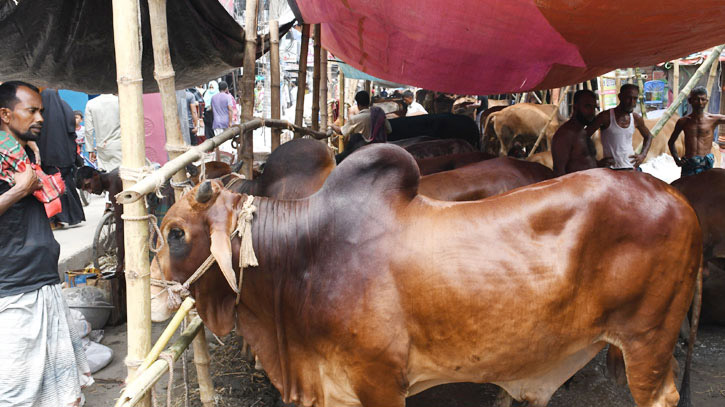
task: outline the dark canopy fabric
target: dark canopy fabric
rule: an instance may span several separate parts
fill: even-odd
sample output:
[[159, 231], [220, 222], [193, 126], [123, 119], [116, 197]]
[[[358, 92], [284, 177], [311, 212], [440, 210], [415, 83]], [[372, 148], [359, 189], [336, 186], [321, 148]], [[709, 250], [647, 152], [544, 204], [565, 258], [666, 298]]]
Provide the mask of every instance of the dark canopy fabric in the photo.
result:
[[723, 0], [648, 0], [628, 1], [580, 0], [433, 0], [419, 2], [404, 0], [373, 1], [369, 0], [289, 0], [298, 17], [311, 24], [320, 23], [322, 27], [322, 45], [337, 57], [354, 67], [377, 78], [443, 92], [481, 95], [554, 88], [587, 80], [617, 68], [646, 66], [684, 56], [725, 42], [725, 8]]
[[[108, 0], [19, 0], [17, 6], [13, 0], [0, 0], [0, 81], [22, 80], [41, 86], [70, 89], [91, 93], [111, 93], [117, 91], [112, 16], [112, 2]], [[220, 76], [243, 64], [244, 37], [243, 30], [216, 0], [172, 0], [167, 3], [167, 14], [171, 59], [176, 75], [176, 88], [180, 89], [199, 84]], [[153, 76], [154, 65], [147, 0], [140, 0], [143, 43], [142, 66], [144, 93], [159, 91]], [[284, 35], [292, 25], [291, 21], [280, 27], [280, 35]], [[265, 53], [269, 45], [268, 36], [264, 38]], [[258, 46], [257, 57], [262, 56], [262, 47]]]

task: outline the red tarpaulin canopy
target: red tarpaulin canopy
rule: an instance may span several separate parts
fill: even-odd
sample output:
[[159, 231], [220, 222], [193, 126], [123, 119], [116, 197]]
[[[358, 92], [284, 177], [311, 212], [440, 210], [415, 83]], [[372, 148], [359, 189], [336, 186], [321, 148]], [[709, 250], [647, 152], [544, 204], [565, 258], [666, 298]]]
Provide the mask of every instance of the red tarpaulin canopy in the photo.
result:
[[725, 0], [645, 0], [631, 1], [569, 0], [296, 0], [298, 10], [305, 23], [322, 23], [322, 44], [335, 55], [357, 69], [381, 79], [439, 91], [466, 94], [490, 94], [553, 88], [584, 81], [616, 68], [646, 66], [687, 55], [725, 42]]

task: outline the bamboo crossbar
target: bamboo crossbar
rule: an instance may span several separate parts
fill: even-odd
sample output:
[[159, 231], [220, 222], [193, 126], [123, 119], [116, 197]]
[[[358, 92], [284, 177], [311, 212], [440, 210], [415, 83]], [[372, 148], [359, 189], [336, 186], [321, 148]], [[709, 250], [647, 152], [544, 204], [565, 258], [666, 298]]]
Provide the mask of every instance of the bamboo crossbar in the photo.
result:
[[[115, 404], [116, 407], [130, 407], [135, 406], [163, 375], [169, 368], [168, 360], [162, 359], [156, 361], [152, 365], [137, 376], [124, 390], [121, 396]], [[177, 361], [181, 355], [188, 347], [196, 336], [204, 326], [200, 318], [197, 316], [191, 322], [173, 345], [172, 345], [164, 352], [171, 355], [173, 361]]]
[[138, 372], [142, 372], [157, 360], [161, 352], [166, 346], [190, 310], [194, 307], [195, 303], [194, 299], [188, 296], [182, 303], [178, 310], [146, 357], [139, 368]]
[[156, 185], [160, 185], [172, 177], [174, 173], [182, 169], [187, 165], [202, 158], [204, 152], [211, 151], [223, 143], [236, 136], [263, 126], [291, 130], [303, 135], [307, 135], [319, 140], [332, 136], [332, 131], [322, 132], [295, 125], [284, 120], [255, 118], [247, 122], [238, 125], [234, 125], [219, 135], [205, 141], [201, 144], [193, 147], [178, 157], [169, 161], [160, 168], [142, 179], [132, 187], [125, 190], [116, 195], [117, 203], [126, 204], [134, 202], [149, 193], [155, 191]]

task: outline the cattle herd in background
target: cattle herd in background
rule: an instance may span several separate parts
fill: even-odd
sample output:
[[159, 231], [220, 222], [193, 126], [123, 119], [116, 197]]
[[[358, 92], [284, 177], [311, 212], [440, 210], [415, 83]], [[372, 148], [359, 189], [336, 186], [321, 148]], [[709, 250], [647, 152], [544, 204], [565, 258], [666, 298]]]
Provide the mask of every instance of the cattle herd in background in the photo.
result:
[[[237, 182], [222, 169], [220, 181], [204, 181], [170, 209], [161, 229], [167, 243], [152, 264], [155, 278], [184, 282], [209, 255], [238, 258], [239, 240], [218, 241], [232, 229], [245, 194], [254, 195], [257, 209], [252, 228], [254, 248], [261, 265], [245, 270], [240, 303], [221, 273], [239, 275], [238, 263], [216, 258], [225, 270], [216, 265], [190, 289], [202, 319], [219, 336], [234, 330], [247, 339], [285, 401], [306, 405], [404, 405], [404, 397], [441, 383], [463, 381], [496, 383], [504, 389], [501, 406], [513, 399], [545, 406], [554, 391], [609, 343], [608, 363], [625, 376], [637, 406], [675, 406], [678, 400], [672, 353], [681, 323], [690, 306], [701, 256], [705, 256], [702, 321], [725, 324], [725, 222], [720, 210], [725, 194], [725, 170], [715, 169], [668, 185], [648, 175], [595, 169], [554, 179], [548, 146], [562, 119], [555, 114], [556, 106], [522, 103], [511, 106], [492, 106], [481, 114], [479, 127], [470, 116], [440, 113], [391, 120], [390, 145], [370, 145], [353, 135], [337, 157], [324, 143], [302, 139], [285, 143], [271, 154], [257, 180]], [[154, 289], [153, 320], [164, 320], [171, 315], [164, 292]], [[529, 151], [544, 128], [540, 150], [527, 160], [505, 157], [513, 150]], [[648, 157], [667, 153], [665, 137], [655, 137]], [[670, 134], [675, 118], [668, 122], [661, 134]], [[637, 131], [633, 139], [634, 148], [643, 140]], [[602, 147], [595, 135], [598, 158]], [[627, 201], [627, 211], [616, 210]]]

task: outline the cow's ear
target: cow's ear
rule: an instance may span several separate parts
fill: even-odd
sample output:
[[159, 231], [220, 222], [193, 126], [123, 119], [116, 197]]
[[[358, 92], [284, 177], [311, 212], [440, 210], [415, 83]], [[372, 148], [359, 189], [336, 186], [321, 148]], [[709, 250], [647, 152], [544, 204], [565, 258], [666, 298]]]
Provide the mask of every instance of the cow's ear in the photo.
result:
[[222, 228], [214, 228], [212, 225], [211, 238], [211, 253], [218, 264], [225, 279], [235, 293], [238, 293], [236, 276], [232, 262], [232, 253], [230, 236], [226, 229], [220, 230]]

